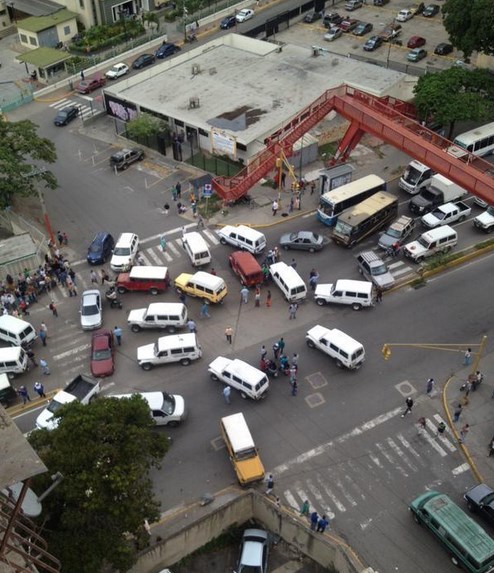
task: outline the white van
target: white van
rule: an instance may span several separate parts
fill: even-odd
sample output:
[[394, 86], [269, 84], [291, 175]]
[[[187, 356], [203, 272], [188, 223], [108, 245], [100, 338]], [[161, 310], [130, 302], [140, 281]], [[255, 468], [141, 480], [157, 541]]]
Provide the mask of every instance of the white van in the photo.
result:
[[218, 356], [214, 361], [209, 364], [208, 370], [212, 379], [221, 381], [233, 388], [239, 390], [242, 398], [250, 398], [256, 400], [264, 398], [268, 392], [269, 386], [269, 381], [266, 374], [260, 370], [241, 360]]
[[271, 277], [281, 290], [284, 296], [288, 302], [298, 302], [306, 298], [307, 294], [307, 289], [306, 284], [294, 268], [283, 262], [278, 262], [269, 266]]
[[146, 371], [157, 365], [179, 362], [185, 366], [190, 364], [192, 360], [200, 359], [202, 355], [202, 350], [197, 340], [195, 332], [186, 334], [172, 335], [159, 338], [157, 342], [143, 346], [137, 348], [137, 356], [138, 364]]
[[177, 329], [185, 327], [187, 323], [188, 319], [187, 307], [181, 303], [152, 303], [147, 308], [136, 309], [129, 312], [128, 319], [128, 324], [133, 332], [138, 332], [142, 329], [147, 329], [151, 328], [167, 330], [170, 333], [175, 333]]
[[150, 414], [157, 426], [163, 426], [167, 425], [173, 427], [177, 426], [186, 419], [187, 415], [184, 398], [179, 395], [172, 395], [162, 391], [154, 391], [152, 392], [146, 392], [131, 394], [116, 395], [108, 396], [109, 398], [130, 399], [136, 395], [140, 396], [147, 404], [150, 410]]
[[124, 272], [130, 270], [138, 251], [139, 245], [139, 237], [133, 233], [122, 233], [119, 237], [115, 245], [110, 263], [111, 269], [116, 272]]
[[38, 336], [33, 326], [29, 323], [14, 316], [8, 315], [0, 316], [0, 339], [12, 345], [19, 346], [23, 345], [26, 346], [30, 346]]
[[306, 337], [306, 343], [311, 348], [317, 348], [336, 360], [336, 365], [341, 368], [345, 367], [352, 370], [360, 368], [365, 359], [365, 351], [363, 345], [343, 332], [337, 329], [329, 329], [320, 325], [316, 325], [307, 332]]
[[328, 303], [351, 305], [354, 310], [359, 310], [363, 307], [370, 307], [375, 305], [376, 296], [375, 289], [372, 283], [367, 281], [362, 281], [341, 279], [332, 284], [321, 284], [316, 286], [314, 298], [317, 304], [321, 306]]
[[447, 225], [445, 225], [423, 233], [417, 240], [405, 245], [403, 249], [404, 255], [415, 262], [420, 263], [426, 258], [438, 253], [447, 253], [452, 247], [456, 246], [458, 238], [455, 230]]
[[218, 231], [221, 243], [225, 245], [228, 243], [243, 250], [247, 250], [253, 254], [259, 254], [266, 248], [266, 239], [264, 234], [250, 227], [243, 225], [235, 226], [227, 225]]
[[199, 232], [191, 232], [189, 233], [183, 233], [182, 240], [183, 246], [189, 257], [194, 267], [205, 265], [211, 263], [211, 255], [207, 244]]
[[13, 346], [15, 347], [0, 348], [0, 373], [6, 373], [11, 379], [17, 374], [24, 373], [28, 367], [28, 360], [27, 355], [23, 348], [19, 346]]

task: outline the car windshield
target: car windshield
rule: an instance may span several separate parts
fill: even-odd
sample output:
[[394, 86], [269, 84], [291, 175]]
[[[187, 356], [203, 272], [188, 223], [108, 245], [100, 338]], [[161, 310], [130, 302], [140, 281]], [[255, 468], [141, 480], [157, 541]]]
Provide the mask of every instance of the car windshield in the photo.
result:
[[162, 409], [166, 414], [170, 415], [174, 412], [175, 408], [175, 401], [174, 397], [168, 394], [164, 393], [163, 394], [163, 398], [164, 398], [163, 402]]
[[384, 263], [381, 265], [379, 265], [372, 268], [371, 272], [373, 276], [378, 276], [387, 273], [387, 268], [385, 264]]
[[492, 216], [494, 216], [494, 208], [493, 206], [489, 206], [487, 210], [487, 213]]
[[101, 250], [101, 244], [97, 243], [93, 243], [90, 247], [89, 250], [91, 253], [99, 253]]
[[95, 361], [107, 360], [107, 359], [111, 358], [111, 351], [108, 347], [108, 349], [101, 350], [97, 350], [93, 352], [92, 359]]
[[84, 316], [89, 316], [94, 315], [99, 313], [98, 305], [94, 304], [89, 304], [91, 305], [83, 305], [82, 308], [81, 314]]
[[58, 112], [58, 117], [63, 118], [67, 117], [68, 116], [68, 112], [63, 110]]
[[401, 236], [401, 234], [399, 230], [392, 227], [388, 229], [385, 234], [393, 238], [400, 238]]
[[129, 247], [116, 247], [114, 251], [114, 255], [121, 256], [127, 256], [131, 254], [130, 249]]

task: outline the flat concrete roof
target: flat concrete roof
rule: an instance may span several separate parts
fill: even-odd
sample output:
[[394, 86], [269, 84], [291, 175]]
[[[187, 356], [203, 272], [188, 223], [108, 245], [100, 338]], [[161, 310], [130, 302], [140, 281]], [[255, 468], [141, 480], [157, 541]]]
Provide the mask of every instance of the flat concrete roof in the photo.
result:
[[[235, 136], [237, 140], [246, 145], [256, 140], [261, 141], [327, 90], [345, 84], [378, 96], [391, 95], [399, 98], [397, 85], [403, 84], [407, 75], [322, 51], [318, 57], [314, 57], [310, 48], [287, 44], [281, 49], [275, 44], [235, 34], [228, 34], [164, 61], [104, 90], [115, 96], [207, 131], [214, 127], [225, 130]], [[199, 98], [200, 107], [190, 109], [189, 98]], [[193, 73], [193, 66], [198, 66], [199, 73]]]
[[29, 233], [26, 233], [0, 240], [0, 265], [1, 265], [30, 257], [36, 254], [36, 246]]

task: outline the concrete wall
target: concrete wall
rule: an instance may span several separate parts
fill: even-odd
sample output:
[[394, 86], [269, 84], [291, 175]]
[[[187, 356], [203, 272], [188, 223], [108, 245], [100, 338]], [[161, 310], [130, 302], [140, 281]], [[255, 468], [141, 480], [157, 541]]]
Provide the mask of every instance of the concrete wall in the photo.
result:
[[195, 504], [165, 518], [153, 530], [153, 534], [159, 534], [156, 544], [141, 553], [137, 563], [129, 573], [154, 573], [166, 567], [170, 567], [223, 533], [232, 526], [239, 525], [253, 519], [261, 523], [270, 531], [322, 566], [332, 568], [340, 573], [356, 573], [363, 572], [365, 568], [351, 548], [335, 535], [330, 532], [315, 535], [308, 526], [307, 521], [291, 511], [276, 506], [271, 499], [253, 490], [232, 489], [217, 495], [212, 504], [205, 507]]

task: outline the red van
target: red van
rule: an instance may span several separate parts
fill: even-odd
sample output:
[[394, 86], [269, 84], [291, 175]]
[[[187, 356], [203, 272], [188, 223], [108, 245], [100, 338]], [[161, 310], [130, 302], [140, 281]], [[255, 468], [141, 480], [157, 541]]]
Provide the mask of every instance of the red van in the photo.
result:
[[119, 273], [116, 283], [116, 287], [119, 293], [122, 294], [128, 291], [143, 291], [148, 292], [153, 295], [163, 292], [168, 288], [170, 281], [168, 268], [163, 266], [135, 266], [127, 273]]
[[229, 262], [231, 267], [235, 274], [239, 277], [242, 284], [249, 287], [258, 285], [263, 283], [264, 276], [263, 275], [262, 270], [258, 262], [250, 252], [244, 251], [234, 251], [229, 257]]

